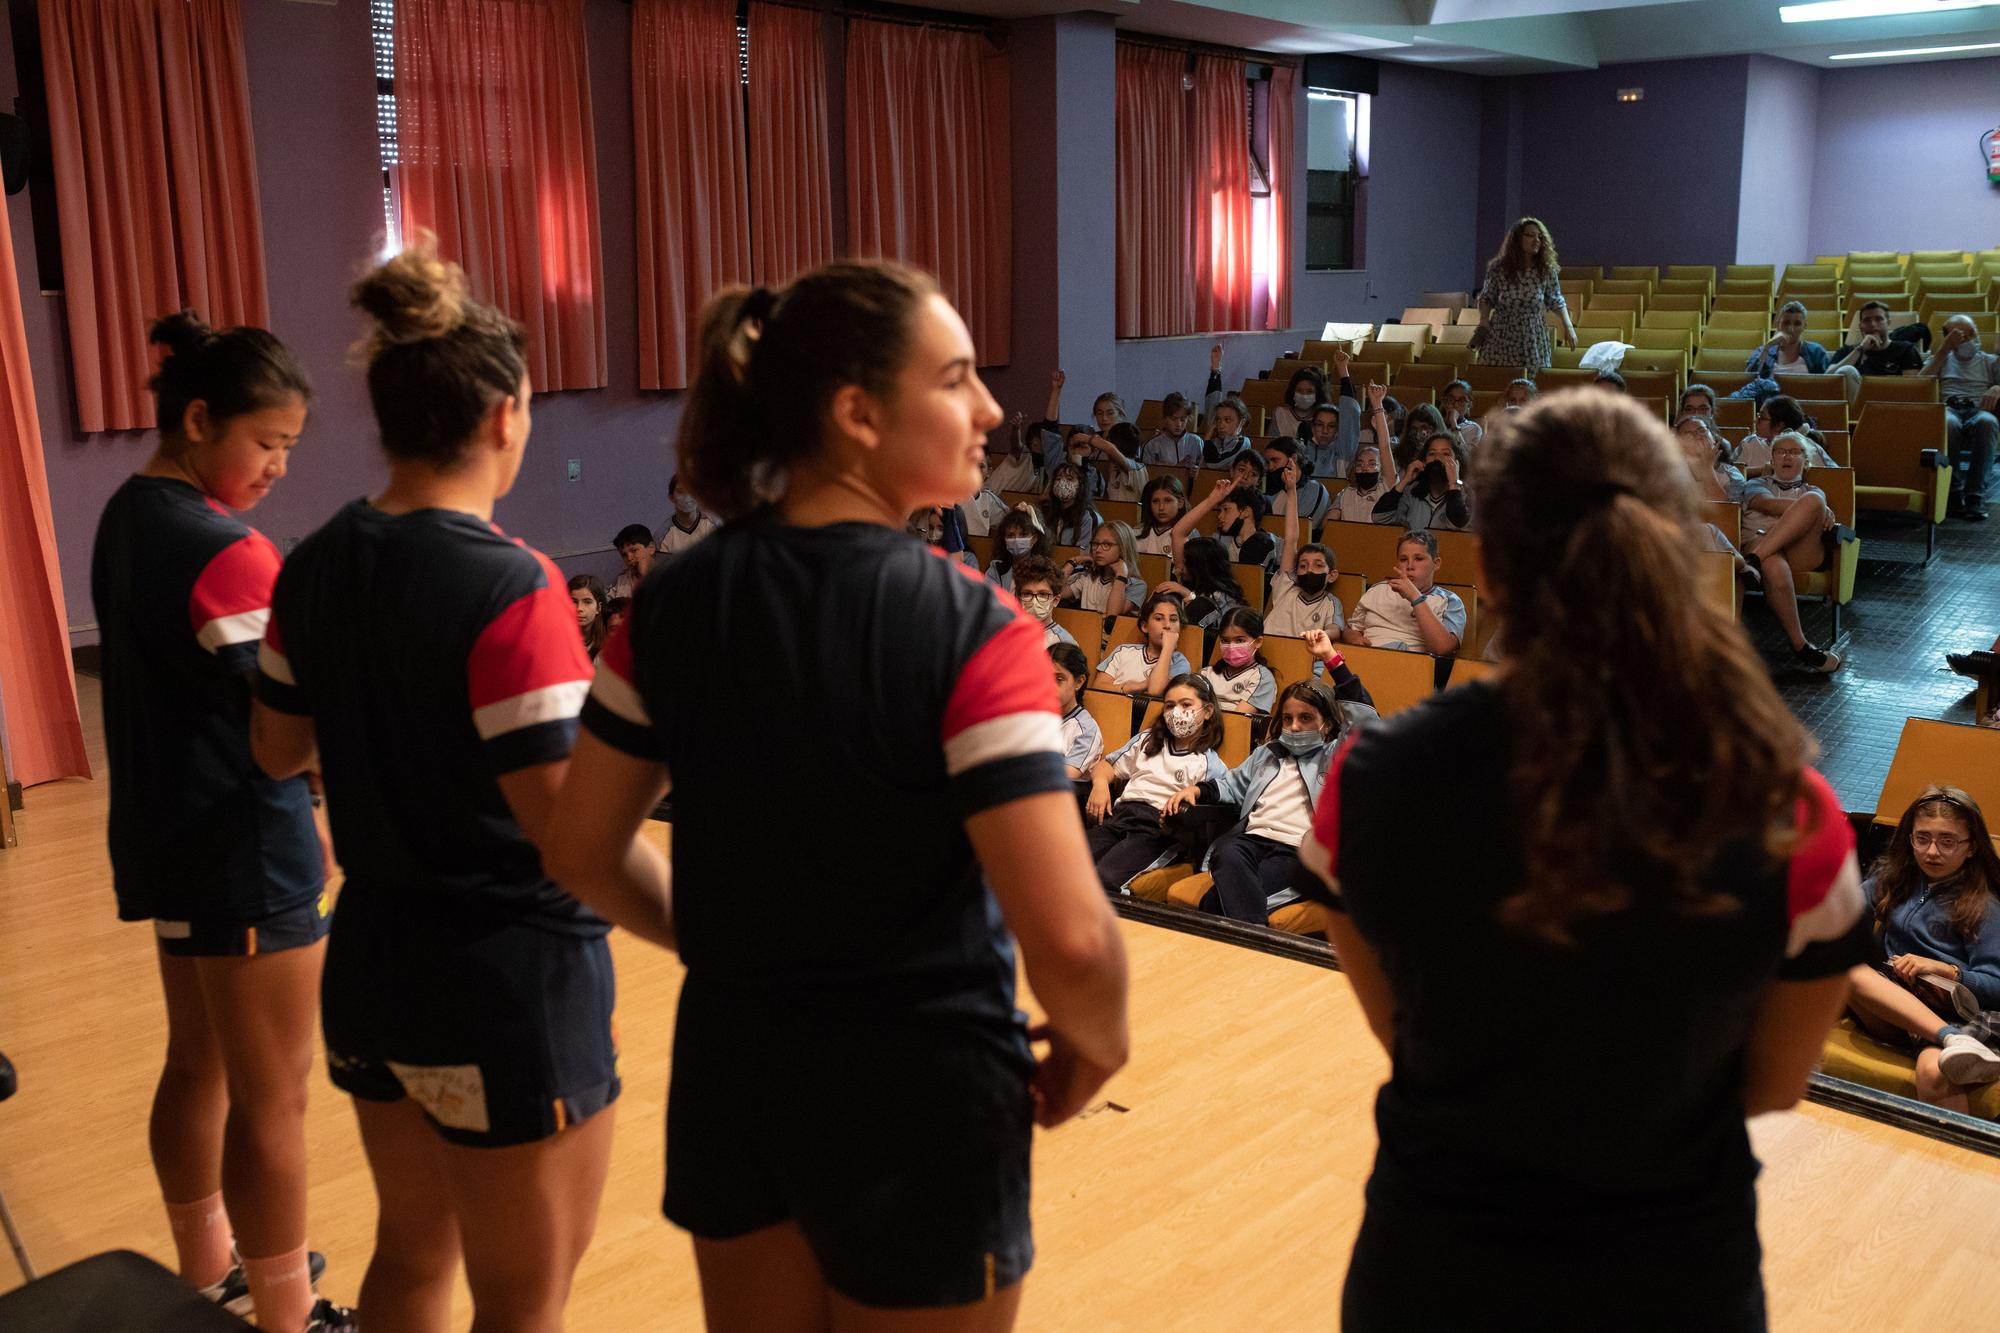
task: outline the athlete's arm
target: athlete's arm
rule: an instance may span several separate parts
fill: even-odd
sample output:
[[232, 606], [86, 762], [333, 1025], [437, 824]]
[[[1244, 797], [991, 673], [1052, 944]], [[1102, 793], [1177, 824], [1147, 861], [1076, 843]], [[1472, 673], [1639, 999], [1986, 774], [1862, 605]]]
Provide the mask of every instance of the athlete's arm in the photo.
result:
[[1019, 942], [1027, 979], [1048, 1020], [1036, 1033], [1052, 1042], [1034, 1077], [1038, 1122], [1048, 1128], [1079, 1112], [1128, 1057], [1126, 957], [1116, 919], [1095, 873], [1071, 793], [1041, 792], [983, 810], [967, 819], [965, 828], [1008, 925]]
[[274, 780], [286, 779], [319, 768], [314, 722], [311, 716], [280, 711], [268, 707], [260, 700], [253, 700], [250, 718], [250, 738], [253, 757], [261, 769]]
[[[670, 787], [665, 765], [624, 753], [585, 729], [578, 736], [559, 790], [550, 792], [547, 825], [538, 840], [546, 871], [570, 894], [611, 922], [661, 947], [675, 950], [669, 868], [658, 850], [639, 834], [645, 820]], [[519, 817], [520, 808], [504, 777], [501, 783]]]
[[[1343, 910], [1334, 910], [1329, 915], [1328, 933], [1341, 969], [1346, 975], [1371, 1029], [1385, 1051], [1392, 1050], [1393, 995], [1376, 954], [1354, 925], [1351, 917]], [[1330, 857], [1325, 847], [1316, 837], [1308, 835], [1300, 845], [1299, 853], [1301, 865], [1338, 891], [1331, 874]]]
[[1773, 981], [1761, 999], [1750, 1035], [1743, 1098], [1746, 1117], [1790, 1108], [1803, 1097], [1809, 1076], [1823, 1055], [1825, 1038], [1841, 1014], [1848, 995], [1848, 977], [1843, 973], [1811, 981]]

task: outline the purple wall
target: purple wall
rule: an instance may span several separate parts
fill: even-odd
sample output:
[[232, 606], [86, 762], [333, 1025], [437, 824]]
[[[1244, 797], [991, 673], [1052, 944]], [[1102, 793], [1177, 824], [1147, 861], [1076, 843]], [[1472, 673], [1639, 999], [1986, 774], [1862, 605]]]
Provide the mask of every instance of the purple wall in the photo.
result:
[[1748, 67], [1735, 262], [1781, 265], [1811, 260], [1809, 208], [1800, 206], [1801, 197], [1811, 198], [1811, 188], [1801, 189], [1801, 177], [1812, 170], [1820, 108], [1821, 70], [1795, 62], [1753, 55]]
[[2000, 123], [1993, 92], [2000, 81], [2000, 58], [1828, 70], [1821, 75], [1810, 225], [1802, 257], [1860, 249], [1978, 249], [2000, 244], [2000, 187], [1987, 182], [1978, 136]]
[[[1681, 262], [1726, 264], [1735, 258], [1748, 57], [1626, 64], [1591, 71], [1516, 79], [1522, 93], [1520, 210], [1548, 223], [1562, 257], [1598, 265]], [[1615, 99], [1619, 87], [1643, 86], [1643, 101], [1623, 105]]]

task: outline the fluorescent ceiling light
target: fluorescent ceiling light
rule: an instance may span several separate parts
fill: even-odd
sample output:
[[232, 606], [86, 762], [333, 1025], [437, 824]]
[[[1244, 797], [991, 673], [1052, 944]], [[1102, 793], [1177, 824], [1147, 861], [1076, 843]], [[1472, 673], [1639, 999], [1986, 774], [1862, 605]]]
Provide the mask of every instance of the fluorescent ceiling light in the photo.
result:
[[2000, 41], [1984, 43], [1848, 53], [1830, 55], [1827, 59], [1837, 61], [1934, 55], [2000, 48]]
[[1780, 19], [1786, 23], [1857, 19], [1887, 16], [1927, 14], [1987, 7], [2000, 0], [1816, 0], [1816, 2], [1780, 6]]

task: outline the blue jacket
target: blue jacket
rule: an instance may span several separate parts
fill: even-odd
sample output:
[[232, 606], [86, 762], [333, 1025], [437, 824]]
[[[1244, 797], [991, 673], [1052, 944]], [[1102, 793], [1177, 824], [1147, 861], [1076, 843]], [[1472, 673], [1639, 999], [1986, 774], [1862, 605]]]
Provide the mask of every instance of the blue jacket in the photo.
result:
[[[1283, 760], [1291, 756], [1275, 753], [1271, 744], [1259, 744], [1241, 764], [1201, 784], [1200, 800], [1208, 803], [1236, 804], [1241, 816], [1229, 832], [1240, 833], [1247, 828], [1251, 812], [1279, 772]], [[1312, 806], [1316, 809], [1327, 771], [1338, 744], [1336, 740], [1301, 758], [1300, 765]], [[1212, 843], [1200, 869], [1206, 871], [1213, 852]]]
[[[1889, 912], [1883, 922], [1882, 943], [1891, 956], [1908, 953], [1952, 963], [1960, 969], [1960, 982], [1972, 991], [1983, 1010], [2000, 1011], [2000, 902], [1989, 897], [1977, 934], [1969, 942], [1958, 935], [1950, 925], [1949, 896], [1936, 894], [1937, 884], [1926, 882]], [[1864, 895], [1870, 903], [1878, 901], [1879, 884], [1872, 877], [1864, 886]]]
[[[1824, 347], [1810, 340], [1801, 340], [1800, 354], [1807, 367], [1807, 373], [1820, 374], [1826, 373], [1832, 357]], [[1770, 377], [1777, 357], [1767, 344], [1751, 352], [1745, 364], [1745, 370], [1761, 378]]]

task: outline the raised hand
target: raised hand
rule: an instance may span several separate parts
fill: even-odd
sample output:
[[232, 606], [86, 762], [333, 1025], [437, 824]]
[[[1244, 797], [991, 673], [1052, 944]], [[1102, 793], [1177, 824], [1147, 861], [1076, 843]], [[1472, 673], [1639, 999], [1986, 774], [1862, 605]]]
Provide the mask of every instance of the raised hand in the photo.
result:
[[1387, 395], [1387, 386], [1370, 381], [1365, 390], [1369, 407], [1371, 411], [1383, 408]]
[[1342, 345], [1334, 349], [1330, 358], [1335, 380], [1344, 378], [1348, 375], [1351, 362], [1350, 352]]
[[1210, 348], [1209, 367], [1212, 372], [1220, 372], [1223, 356], [1223, 344], [1217, 343]]
[[1053, 390], [1059, 391], [1066, 385], [1066, 372], [1059, 368], [1052, 372], [1051, 379], [1051, 386]]

